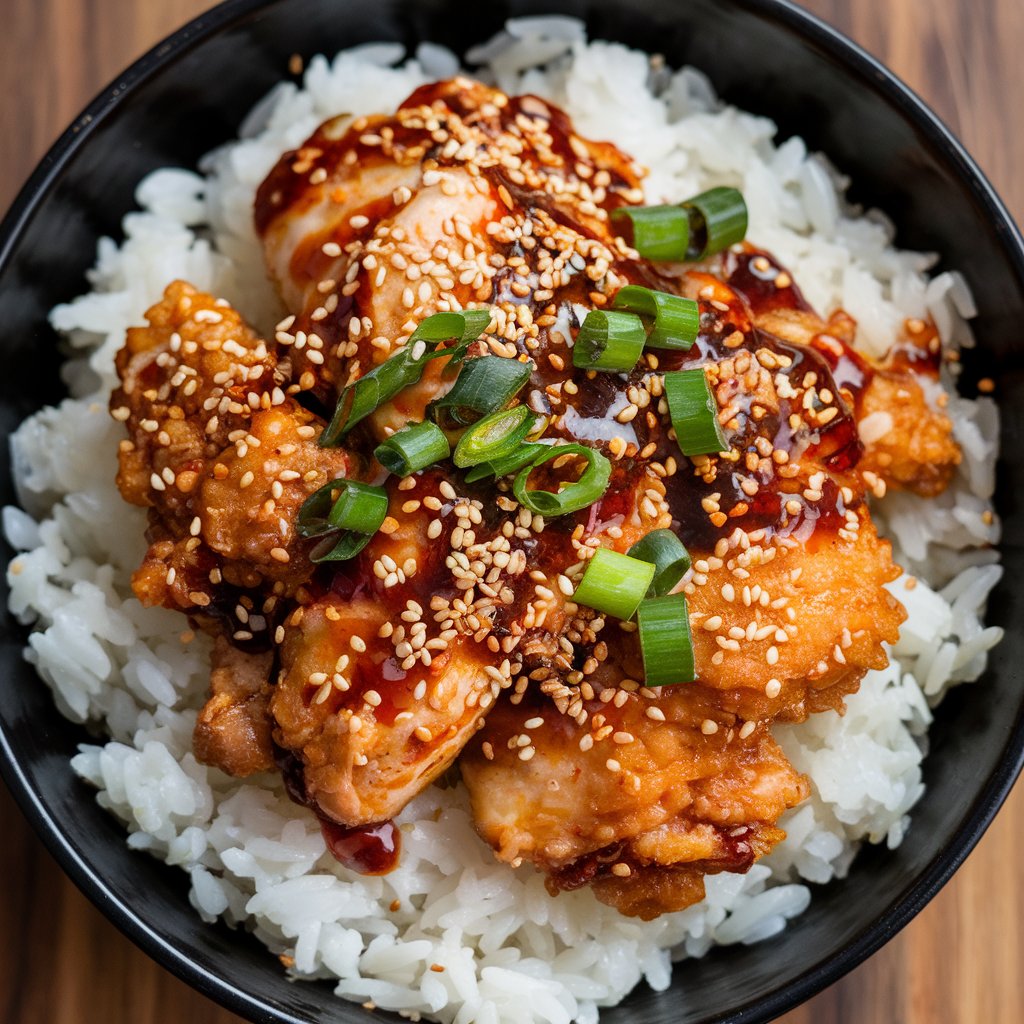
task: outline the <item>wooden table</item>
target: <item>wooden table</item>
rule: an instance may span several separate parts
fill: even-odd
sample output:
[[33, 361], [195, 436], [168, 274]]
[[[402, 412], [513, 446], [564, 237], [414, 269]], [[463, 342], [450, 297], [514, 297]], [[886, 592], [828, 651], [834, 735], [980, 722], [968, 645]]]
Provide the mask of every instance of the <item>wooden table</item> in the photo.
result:
[[[1018, 787], [987, 835], [952, 882], [909, 927], [858, 970], [782, 1020], [788, 1024], [1013, 1024], [1024, 1021], [1024, 862], [1017, 857], [1024, 824], [1024, 788]], [[161, 1024], [182, 1020], [195, 1024], [227, 1024], [240, 1020], [183, 985], [133, 946], [86, 901], [47, 854], [0, 785], [0, 817], [5, 838], [0, 847], [0, 876], [5, 894], [0, 909], [0, 1024]], [[1024, 140], [1020, 118], [1024, 103], [1024, 71], [1018, 49], [1024, 42], [1024, 1], [1004, 0], [805, 0], [806, 6], [839, 27], [881, 58], [929, 101], [967, 144], [1019, 220], [1024, 216]], [[139, 53], [209, 5], [206, 0], [26, 0], [10, 7], [0, 37], [0, 204], [4, 209], [44, 150], [91, 96]]]

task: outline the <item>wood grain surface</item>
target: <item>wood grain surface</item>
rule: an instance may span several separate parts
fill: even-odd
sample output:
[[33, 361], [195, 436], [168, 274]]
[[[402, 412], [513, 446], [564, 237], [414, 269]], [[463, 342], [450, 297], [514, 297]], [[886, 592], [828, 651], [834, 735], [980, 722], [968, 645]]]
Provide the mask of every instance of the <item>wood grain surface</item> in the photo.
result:
[[[1013, 1024], [1024, 1021], [1024, 860], [1017, 857], [1024, 826], [1024, 787], [1018, 786], [989, 832], [951, 883], [894, 941], [848, 977], [782, 1019], [787, 1024]], [[6, 790], [0, 785], [0, 871], [4, 895], [0, 905], [0, 1024], [164, 1024], [171, 1021], [224, 1024], [241, 1020], [180, 983], [133, 946], [73, 887], [25, 823]], [[915, 88], [958, 133], [1020, 221], [1024, 215], [1024, 139], [1019, 120], [1024, 104], [1024, 72], [1019, 51], [1024, 41], [1024, 0], [806, 0], [806, 6], [860, 42]], [[92, 95], [135, 57], [209, 4], [203, 0], [1, 0], [5, 16], [0, 34], [0, 209], [5, 208], [45, 149]]]

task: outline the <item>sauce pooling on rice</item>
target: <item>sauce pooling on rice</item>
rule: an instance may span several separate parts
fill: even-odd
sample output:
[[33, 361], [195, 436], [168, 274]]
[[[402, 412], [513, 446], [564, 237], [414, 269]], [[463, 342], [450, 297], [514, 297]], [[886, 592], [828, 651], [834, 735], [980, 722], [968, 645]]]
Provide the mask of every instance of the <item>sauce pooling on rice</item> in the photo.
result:
[[[225, 304], [178, 281], [117, 357], [123, 386], [112, 398], [113, 415], [127, 424], [119, 482], [126, 499], [150, 507], [149, 552], [133, 583], [142, 601], [179, 609], [217, 637], [210, 700], [196, 724], [196, 756], [239, 776], [285, 764], [292, 793], [323, 817], [328, 847], [362, 870], [383, 871], [398, 848], [386, 823], [420, 790], [456, 765], [468, 790], [477, 829], [504, 862], [534, 862], [554, 892], [586, 885], [624, 913], [648, 918], [699, 900], [706, 873], [746, 869], [784, 837], [775, 822], [809, 790], [772, 738], [771, 725], [840, 706], [868, 669], [883, 666], [904, 611], [883, 587], [899, 573], [871, 521], [866, 497], [894, 486], [938, 494], [960, 458], [946, 416], [929, 405], [917, 375], [930, 367], [935, 332], [910, 323], [890, 364], [870, 365], [850, 349], [855, 324], [841, 312], [823, 322], [773, 256], [745, 242], [690, 266], [658, 267], [642, 259], [611, 229], [610, 213], [641, 201], [641, 170], [613, 145], [585, 140], [551, 104], [458, 79], [419, 88], [394, 115], [329, 121], [273, 170], [257, 195], [256, 218], [269, 269], [290, 314], [263, 340]], [[490, 321], [460, 356], [463, 364], [487, 355], [530, 366], [529, 379], [513, 400], [545, 421], [545, 442], [580, 444], [609, 461], [609, 484], [595, 501], [562, 515], [538, 515], [516, 499], [511, 475], [472, 481], [447, 458], [402, 477], [386, 474], [373, 452], [453, 386], [444, 354], [368, 414], [335, 448], [318, 444], [343, 390], [413, 345], [413, 333], [433, 314], [478, 308], [490, 310]], [[648, 684], [637, 626], [573, 600], [596, 549], [624, 552], [662, 528], [674, 532], [693, 558], [677, 589], [687, 601], [696, 679], [655, 687]], [[574, 346], [588, 311], [607, 309], [626, 284], [690, 298], [700, 310], [696, 341], [687, 351], [645, 348], [633, 368], [621, 374], [574, 368]], [[341, 479], [383, 488], [387, 513], [363, 550], [347, 561], [314, 564], [318, 542], [297, 528], [311, 495]], [[717, 453], [683, 456], [665, 398], [665, 374], [702, 369], [727, 446]], [[863, 439], [857, 424], [878, 411], [891, 417], [892, 430]], [[559, 470], [553, 461], [528, 476], [536, 486]]]

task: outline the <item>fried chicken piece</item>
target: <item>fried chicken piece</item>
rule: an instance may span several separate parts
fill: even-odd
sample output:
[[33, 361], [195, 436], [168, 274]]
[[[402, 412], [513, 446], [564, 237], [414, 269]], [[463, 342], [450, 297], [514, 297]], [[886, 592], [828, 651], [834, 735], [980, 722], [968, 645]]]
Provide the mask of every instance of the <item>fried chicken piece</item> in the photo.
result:
[[945, 414], [933, 412], [921, 385], [911, 373], [880, 370], [873, 375], [860, 400], [858, 414], [866, 450], [858, 468], [862, 474], [873, 473], [890, 486], [911, 490], [925, 497], [933, 497], [945, 490], [961, 460], [960, 450], [952, 435], [952, 424]]
[[[952, 435], [952, 424], [948, 417], [928, 399], [915, 371], [907, 367], [904, 355], [916, 352], [917, 357], [909, 361], [926, 366], [930, 355], [938, 354], [939, 341], [934, 328], [920, 322], [909, 322], [904, 338], [894, 339], [893, 349], [885, 360], [875, 365], [852, 348], [857, 324], [846, 314], [838, 311], [826, 323], [811, 309], [788, 273], [767, 253], [757, 252], [752, 260], [740, 260], [732, 253], [724, 255], [713, 267], [750, 303], [752, 321], [759, 329], [784, 340], [825, 353], [836, 372], [836, 384], [845, 389], [859, 422], [872, 418], [860, 437], [865, 448], [857, 469], [875, 475], [890, 486], [913, 491], [929, 498], [946, 489], [960, 460], [960, 450]], [[783, 285], [769, 288], [764, 284], [782, 277]]]
[[326, 816], [350, 827], [377, 822], [396, 815], [409, 800], [450, 766], [476, 728], [498, 687], [483, 670], [489, 660], [486, 649], [468, 642], [451, 642], [426, 664], [418, 663], [414, 671], [402, 671], [392, 643], [377, 636], [380, 626], [388, 621], [386, 608], [370, 597], [345, 600], [328, 597], [304, 607], [290, 619], [281, 649], [281, 673], [271, 701], [277, 743], [301, 757], [307, 798]]
[[[417, 324], [433, 313], [503, 301], [513, 312], [497, 309], [486, 340], [490, 351], [500, 355], [526, 355], [517, 326], [530, 330], [529, 305], [521, 302], [524, 280], [505, 259], [522, 234], [524, 213], [538, 221], [523, 249], [533, 250], [537, 239], [556, 253], [546, 264], [549, 291], [559, 290], [559, 301], [585, 301], [593, 281], [568, 262], [573, 255], [612, 264], [629, 251], [608, 232], [606, 212], [627, 197], [639, 201], [638, 173], [632, 161], [613, 146], [584, 140], [574, 134], [564, 114], [535, 97], [509, 97], [481, 83], [460, 78], [419, 88], [394, 114], [328, 121], [298, 150], [285, 155], [258, 190], [255, 225], [263, 241], [267, 265], [291, 313], [277, 336], [293, 363], [295, 379], [331, 408], [342, 385], [358, 378], [402, 347]], [[402, 411], [385, 404], [370, 420], [376, 438], [418, 417], [438, 390], [437, 369], [399, 395]], [[569, 139], [565, 154], [552, 141], [552, 132]], [[546, 302], [534, 307], [538, 317]]]
[[884, 643], [895, 643], [906, 612], [885, 587], [901, 572], [893, 562], [890, 542], [880, 539], [863, 506], [841, 532], [817, 530], [805, 540], [765, 547], [752, 545], [734, 555], [734, 566], [742, 569], [742, 579], [729, 569], [729, 558], [718, 568], [709, 570], [704, 584], [687, 586], [695, 659], [702, 685], [718, 690], [721, 710], [737, 714], [743, 720], [803, 721], [810, 713], [841, 709], [844, 696], [855, 691], [866, 670], [884, 668], [888, 663]]
[[133, 590], [143, 603], [182, 610], [217, 638], [209, 703], [200, 715], [195, 735], [197, 756], [232, 774], [246, 775], [273, 766], [269, 723], [266, 719], [271, 654], [244, 654], [227, 644], [225, 629], [241, 644], [269, 634], [269, 617], [276, 603], [310, 577], [309, 542], [298, 536], [295, 525], [299, 507], [316, 488], [348, 473], [353, 463], [344, 451], [320, 449], [315, 442], [321, 428], [317, 419], [285, 395], [272, 353], [231, 307], [183, 282], [174, 282], [147, 315], [150, 326], [132, 329], [116, 363], [123, 382], [110, 401], [114, 417], [124, 422], [131, 438], [120, 446], [118, 485], [127, 500], [149, 508], [149, 550], [133, 578]]
[[242, 777], [273, 769], [275, 763], [268, 706], [271, 692], [269, 677], [273, 660], [273, 652], [245, 653], [221, 635], [216, 638], [212, 657], [211, 696], [198, 716], [193, 737], [194, 753], [200, 762], [216, 766], [233, 776]]
[[[698, 876], [711, 870], [744, 869], [784, 835], [781, 831], [762, 827], [807, 796], [807, 782], [792, 769], [764, 726], [752, 725], [745, 730], [717, 726], [715, 695], [700, 687], [680, 687], [667, 690], [631, 692], [625, 701], [588, 701], [586, 725], [549, 707], [500, 701], [460, 761], [478, 830], [504, 861], [530, 860], [549, 873], [549, 887], [556, 891], [602, 880], [595, 888], [598, 897], [628, 912], [648, 917], [688, 905], [704, 895]], [[737, 848], [737, 838], [757, 832], [761, 842]], [[653, 910], [657, 892], [664, 901]]]
[[280, 674], [271, 699], [275, 742], [302, 764], [307, 798], [324, 815], [348, 827], [377, 822], [397, 814], [407, 802], [453, 763], [504, 685], [508, 685], [511, 667], [494, 656], [496, 618], [511, 614], [500, 601], [474, 603], [467, 587], [458, 588], [463, 564], [488, 562], [495, 594], [524, 571], [526, 558], [493, 559], [512, 546], [497, 528], [500, 519], [485, 520], [475, 499], [458, 497], [440, 470], [433, 469], [401, 483], [392, 478], [386, 532], [379, 532], [352, 562], [341, 563], [330, 590], [296, 608], [284, 622], [280, 647]]
[[315, 442], [322, 428], [314, 416], [285, 395], [268, 348], [228, 305], [177, 281], [148, 313], [149, 327], [132, 329], [116, 363], [124, 384], [111, 396], [112, 413], [125, 424], [131, 438], [120, 446], [118, 485], [127, 500], [150, 508], [150, 549], [132, 584], [143, 603], [164, 605], [200, 615], [219, 598], [222, 581], [245, 589], [279, 581], [285, 594], [309, 577], [308, 543], [294, 529], [299, 507], [312, 492], [333, 479], [349, 475], [353, 464], [346, 451], [319, 448]]
[[[626, 915], [651, 920], [663, 913], [684, 909], [705, 898], [705, 876], [725, 871], [744, 872], [785, 838], [785, 832], [775, 826], [759, 822], [725, 831], [694, 827], [678, 819], [640, 837], [622, 850], [614, 852], [612, 871], [596, 874], [590, 882], [598, 899]], [[558, 875], [555, 883], [560, 888], [568, 888], [567, 879], [576, 880], [570, 872]], [[702, 856], [693, 848], [696, 835], [707, 836]]]

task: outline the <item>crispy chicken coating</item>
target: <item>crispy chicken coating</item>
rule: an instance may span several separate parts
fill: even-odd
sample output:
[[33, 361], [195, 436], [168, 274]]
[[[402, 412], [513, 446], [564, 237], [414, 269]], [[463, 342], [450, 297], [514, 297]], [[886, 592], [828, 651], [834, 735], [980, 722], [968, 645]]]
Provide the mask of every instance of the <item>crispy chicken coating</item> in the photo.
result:
[[244, 653], [222, 634], [217, 636], [212, 657], [211, 696], [199, 714], [194, 732], [194, 751], [199, 761], [216, 766], [233, 776], [242, 777], [273, 769], [275, 763], [269, 710], [272, 652]]
[[[946, 488], [960, 460], [960, 451], [952, 435], [952, 424], [944, 410], [928, 398], [918, 375], [936, 377], [940, 347], [935, 328], [920, 321], [908, 321], [903, 339], [897, 339], [888, 357], [877, 365], [852, 350], [856, 324], [841, 310], [826, 323], [809, 307], [790, 278], [764, 253], [740, 280], [734, 276], [731, 282], [750, 302], [753, 322], [764, 332], [803, 346], [814, 347], [830, 356], [836, 382], [856, 407], [864, 451], [857, 468], [861, 475], [868, 474], [869, 486], [884, 493], [874, 482], [876, 478], [893, 487], [911, 490], [930, 498]], [[764, 291], [762, 278], [783, 274], [788, 281], [785, 288]]]
[[[471, 641], [450, 642], [418, 672], [389, 679], [390, 669], [396, 668], [394, 645], [375, 636], [387, 619], [382, 603], [370, 598], [353, 598], [345, 602], [333, 597], [304, 607], [289, 619], [281, 652], [281, 674], [271, 702], [279, 744], [302, 755], [307, 796], [328, 816], [351, 826], [383, 821], [397, 814], [413, 796], [450, 766], [476, 728], [499, 690], [497, 684], [483, 671], [488, 652]], [[356, 651], [351, 643], [369, 635], [373, 644], [368, 651]]]

